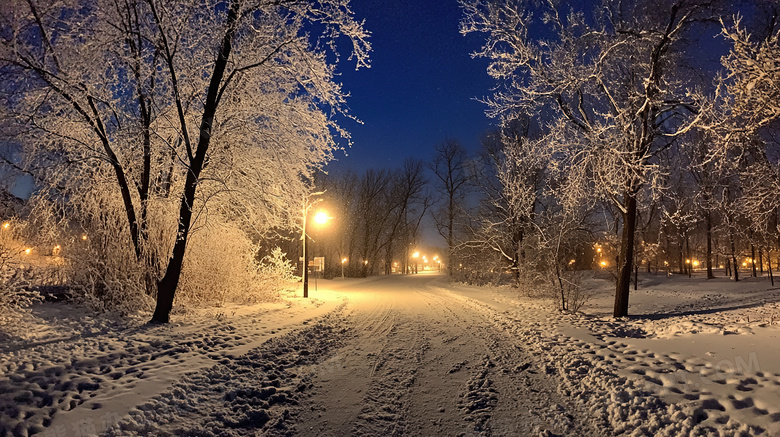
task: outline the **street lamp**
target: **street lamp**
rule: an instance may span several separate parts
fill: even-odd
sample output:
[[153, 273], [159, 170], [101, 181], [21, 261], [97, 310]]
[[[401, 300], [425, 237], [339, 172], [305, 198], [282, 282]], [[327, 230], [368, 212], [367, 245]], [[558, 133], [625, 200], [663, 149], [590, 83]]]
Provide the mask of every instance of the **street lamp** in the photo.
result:
[[[302, 228], [303, 252], [302, 256], [303, 262], [302, 271], [303, 293], [303, 298], [308, 298], [308, 258], [307, 243], [308, 239], [307, 230], [307, 224], [309, 212], [313, 204], [308, 201], [310, 197], [324, 194], [324, 190], [320, 192], [311, 193], [307, 198], [304, 204]], [[324, 211], [320, 211], [313, 217], [315, 222], [315, 223], [321, 225], [326, 223], [330, 218]]]
[[330, 217], [327, 214], [327, 213], [323, 211], [320, 211], [315, 214], [314, 219], [315, 223], [321, 225], [326, 224]]
[[415, 264], [414, 265], [414, 272], [415, 274], [418, 273], [417, 259], [418, 259], [420, 255], [419, 251], [415, 251], [412, 255]]
[[346, 257], [341, 260], [341, 274], [343, 280], [344, 278], [344, 264], [348, 261], [348, 257], [347, 259]]

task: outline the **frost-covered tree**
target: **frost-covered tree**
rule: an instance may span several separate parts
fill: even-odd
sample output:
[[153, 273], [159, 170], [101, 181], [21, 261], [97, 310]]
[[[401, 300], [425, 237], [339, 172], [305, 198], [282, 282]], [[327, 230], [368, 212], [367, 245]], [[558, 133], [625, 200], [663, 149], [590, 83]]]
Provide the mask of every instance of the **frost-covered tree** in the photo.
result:
[[542, 198], [545, 179], [545, 170], [550, 159], [544, 140], [532, 139], [530, 131], [531, 118], [523, 118], [507, 128], [499, 130], [483, 139], [483, 150], [476, 182], [482, 192], [483, 200], [479, 217], [473, 228], [472, 235], [463, 245], [468, 247], [485, 249], [495, 254], [514, 272], [516, 280], [520, 280], [520, 271], [524, 265], [527, 245], [530, 237], [536, 233], [536, 212]]
[[335, 42], [342, 37], [351, 42], [351, 56], [360, 67], [367, 64], [367, 33], [354, 18], [347, 0], [176, 1], [138, 0], [115, 2], [99, 0], [67, 0], [39, 3], [32, 0], [5, 2], [0, 11], [0, 67], [4, 97], [4, 117], [24, 127], [17, 139], [24, 146], [29, 168], [36, 173], [40, 197], [59, 208], [53, 215], [61, 224], [89, 222], [110, 226], [106, 233], [118, 242], [114, 247], [147, 271], [147, 288], [158, 295], [153, 321], [167, 323], [193, 228], [221, 222], [238, 223], [241, 228], [262, 230], [293, 223], [312, 172], [331, 157], [338, 136], [349, 137], [334, 118], [343, 112], [344, 93], [334, 79]]
[[731, 98], [729, 106], [731, 119], [729, 122], [747, 132], [753, 132], [772, 123], [780, 117], [780, 6], [776, 4], [770, 6], [767, 28], [752, 35], [738, 15], [735, 19], [733, 25], [727, 25], [721, 21], [723, 27], [722, 34], [731, 44], [731, 51], [721, 61], [727, 72], [722, 79], [721, 85]]
[[692, 25], [707, 14], [709, 2], [684, 0], [646, 1], [602, 1], [588, 9], [568, 2], [515, 0], [504, 2], [484, 0], [463, 0], [464, 16], [461, 25], [461, 33], [483, 33], [487, 41], [474, 56], [490, 59], [488, 73], [500, 83], [500, 88], [487, 102], [489, 114], [507, 122], [523, 114], [541, 113], [551, 120], [547, 123], [551, 134], [548, 139], [555, 148], [555, 163], [570, 172], [571, 189], [565, 196], [597, 196], [608, 200], [620, 211], [622, 230], [614, 316], [627, 316], [629, 287], [633, 264], [638, 195], [641, 189], [658, 181], [656, 155], [671, 145], [675, 137], [690, 128], [695, 120], [692, 105], [675, 67], [685, 46], [685, 38]]
[[765, 12], [768, 20], [751, 33], [738, 15], [731, 26], [723, 23], [722, 35], [731, 43], [731, 51], [721, 59], [726, 72], [719, 80], [719, 98], [713, 119], [714, 129], [724, 140], [715, 143], [711, 155], [723, 165], [732, 165], [734, 161], [727, 161], [729, 153], [737, 150], [739, 155], [749, 156], [750, 165], [740, 171], [746, 188], [742, 198], [745, 211], [759, 228], [765, 228], [772, 216], [780, 207], [780, 167], [776, 136], [780, 121], [780, 5], [770, 4]]

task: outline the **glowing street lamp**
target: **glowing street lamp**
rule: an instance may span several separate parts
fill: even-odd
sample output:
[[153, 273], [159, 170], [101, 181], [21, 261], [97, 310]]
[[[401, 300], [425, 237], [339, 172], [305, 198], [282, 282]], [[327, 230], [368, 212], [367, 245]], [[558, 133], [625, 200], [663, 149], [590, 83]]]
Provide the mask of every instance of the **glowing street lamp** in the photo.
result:
[[346, 257], [341, 260], [341, 272], [342, 280], [345, 276], [344, 275], [344, 267], [345, 263], [349, 260]]
[[315, 214], [314, 219], [315, 223], [321, 225], [325, 224], [330, 218], [327, 214], [327, 213], [323, 211], [320, 211]]
[[[324, 191], [309, 194], [305, 201], [303, 212], [302, 232], [303, 248], [303, 252], [302, 256], [303, 262], [302, 271], [303, 293], [303, 298], [308, 298], [308, 260], [307, 243], [308, 239], [307, 230], [307, 223], [310, 210], [313, 205], [309, 200], [310, 197], [324, 194]], [[316, 224], [323, 225], [331, 218], [324, 212], [320, 210], [313, 218]]]
[[419, 251], [415, 251], [412, 255], [412, 257], [414, 260], [414, 272], [415, 274], [418, 273], [418, 268], [417, 261], [420, 255]]

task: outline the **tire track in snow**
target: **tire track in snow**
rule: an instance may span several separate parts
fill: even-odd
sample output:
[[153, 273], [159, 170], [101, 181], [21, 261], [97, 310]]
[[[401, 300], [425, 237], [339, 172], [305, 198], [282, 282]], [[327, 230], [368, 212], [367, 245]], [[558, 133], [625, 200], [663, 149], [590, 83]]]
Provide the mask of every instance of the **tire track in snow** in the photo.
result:
[[443, 307], [466, 328], [465, 337], [471, 339], [465, 345], [482, 353], [471, 368], [471, 375], [464, 388], [459, 405], [465, 415], [465, 419], [474, 424], [470, 435], [493, 436], [537, 435], [576, 435], [581, 436], [596, 435], [585, 415], [571, 402], [557, 392], [558, 381], [546, 371], [545, 367], [527, 352], [522, 341], [495, 323], [496, 312], [472, 300], [440, 288], [437, 293], [431, 293], [432, 305]]
[[579, 413], [562, 399], [556, 391], [558, 384], [535, 363], [514, 336], [496, 326], [487, 311], [445, 290], [427, 288], [425, 278], [387, 278], [386, 282], [375, 281], [376, 291], [362, 291], [353, 295], [348, 304], [353, 325], [362, 327], [337, 353], [342, 359], [338, 372], [316, 376], [309, 406], [304, 406], [298, 418], [298, 431], [305, 436], [331, 436], [354, 435], [378, 436], [393, 435], [429, 436], [434, 435], [488, 436], [509, 435], [595, 435], [588, 426], [575, 418]]

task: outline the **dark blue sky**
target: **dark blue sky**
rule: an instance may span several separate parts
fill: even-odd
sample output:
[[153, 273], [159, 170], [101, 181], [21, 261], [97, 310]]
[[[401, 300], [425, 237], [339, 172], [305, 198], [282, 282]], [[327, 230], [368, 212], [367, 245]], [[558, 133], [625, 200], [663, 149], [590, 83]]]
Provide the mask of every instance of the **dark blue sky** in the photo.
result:
[[493, 122], [484, 115], [485, 105], [473, 99], [488, 96], [494, 83], [486, 74], [486, 60], [471, 59], [470, 54], [480, 46], [479, 35], [461, 36], [458, 31], [461, 11], [455, 0], [359, 0], [351, 3], [356, 16], [372, 33], [371, 68], [354, 71], [354, 64], [346, 61], [339, 66], [344, 89], [351, 94], [348, 103], [351, 114], [363, 121], [363, 125], [350, 122], [343, 123], [353, 136], [353, 147], [347, 150], [347, 156], [338, 153], [337, 161], [328, 166], [329, 171], [351, 168], [359, 173], [368, 168], [398, 168], [407, 156], [430, 160], [434, 145], [450, 137], [457, 139], [469, 150], [479, 149], [479, 140]]

